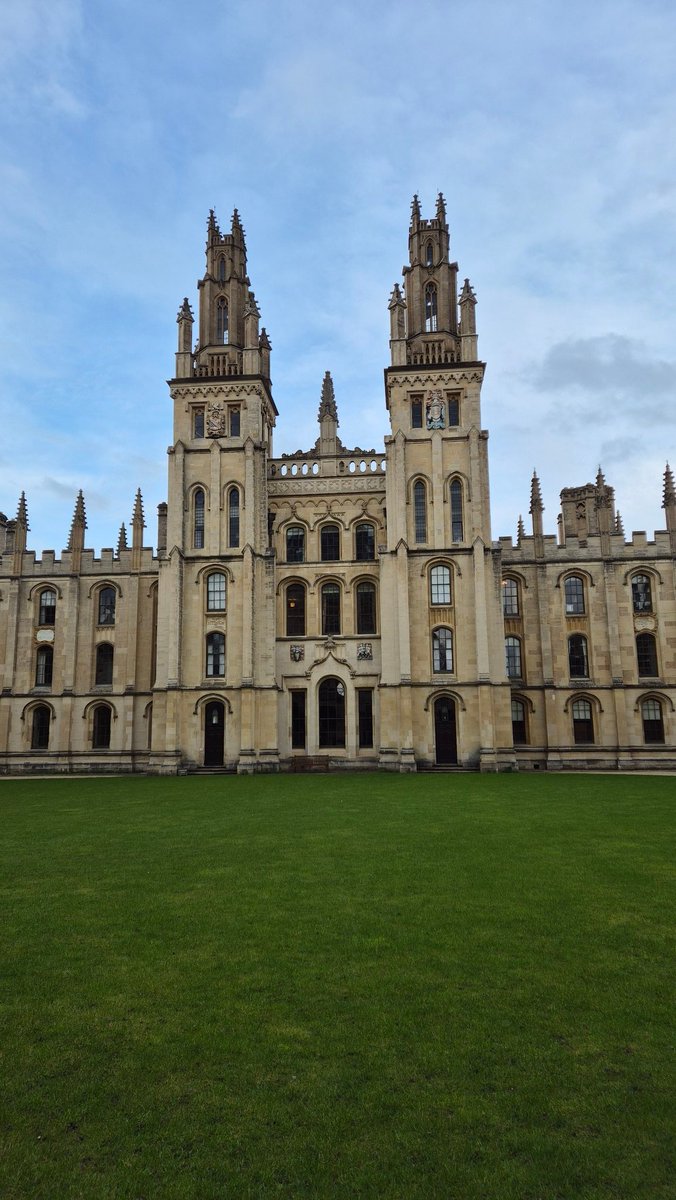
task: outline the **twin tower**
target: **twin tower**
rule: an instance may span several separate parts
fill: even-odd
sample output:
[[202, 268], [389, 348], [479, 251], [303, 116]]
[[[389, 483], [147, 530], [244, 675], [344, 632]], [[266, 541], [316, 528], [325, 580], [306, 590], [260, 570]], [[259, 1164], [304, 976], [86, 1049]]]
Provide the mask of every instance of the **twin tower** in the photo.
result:
[[342, 444], [332, 379], [326, 372], [319, 399], [317, 440], [309, 450], [275, 457], [272, 439], [278, 415], [270, 384], [271, 347], [248, 276], [245, 234], [236, 210], [228, 233], [209, 214], [205, 273], [198, 285], [197, 320], [187, 297], [179, 310], [167, 503], [160, 505], [157, 553], [141, 544], [144, 523], [140, 492], [134, 510], [133, 543], [96, 555], [84, 545], [85, 516], [82, 496], [67, 550], [37, 556], [26, 548], [27, 510], [23, 496], [16, 521], [0, 523], [0, 652], [4, 665], [0, 715], [0, 771], [254, 771], [344, 769], [557, 769], [584, 766], [675, 766], [676, 496], [670, 471], [665, 476], [666, 531], [626, 543], [606, 480], [566, 490], [559, 537], [544, 535], [537, 478], [532, 485], [533, 534], [491, 541], [487, 433], [482, 429], [480, 399], [484, 367], [478, 356], [474, 292], [452, 259], [444, 200], [439, 195], [434, 216], [425, 220], [414, 197], [408, 236], [408, 261], [389, 301], [391, 362], [385, 371], [385, 402], [390, 424], [383, 449], [367, 451]]

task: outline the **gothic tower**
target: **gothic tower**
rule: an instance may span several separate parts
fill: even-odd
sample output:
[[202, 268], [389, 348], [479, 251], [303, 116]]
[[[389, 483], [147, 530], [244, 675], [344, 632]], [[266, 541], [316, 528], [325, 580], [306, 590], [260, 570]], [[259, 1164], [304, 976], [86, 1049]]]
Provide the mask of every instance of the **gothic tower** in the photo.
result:
[[388, 551], [383, 561], [382, 595], [393, 597], [392, 637], [383, 648], [382, 706], [387, 712], [384, 725], [401, 726], [402, 758], [436, 754], [436, 762], [473, 761], [487, 769], [504, 764], [511, 741], [501, 628], [499, 555], [491, 546], [487, 432], [481, 428], [480, 396], [485, 366], [478, 358], [474, 292], [466, 278], [458, 299], [458, 264], [449, 259], [450, 242], [444, 200], [439, 194], [434, 218], [423, 220], [417, 195], [413, 200], [409, 236], [409, 263], [403, 268], [404, 292], [395, 284], [391, 299], [391, 364], [385, 371], [386, 400], [392, 434], [386, 438]]
[[156, 753], [171, 758], [182, 745], [193, 762], [216, 766], [236, 762], [239, 770], [277, 760], [273, 656], [274, 628], [274, 591], [268, 533], [266, 467], [276, 415], [270, 380], [270, 346], [248, 278], [245, 235], [236, 209], [229, 234], [222, 234], [212, 209], [208, 223], [205, 274], [199, 282], [198, 342], [192, 347], [194, 317], [187, 297], [179, 310], [175, 377], [169, 383], [174, 409], [174, 441], [170, 447], [166, 554], [160, 568], [157, 699], [166, 695], [167, 718], [154, 726], [167, 731], [165, 743]]

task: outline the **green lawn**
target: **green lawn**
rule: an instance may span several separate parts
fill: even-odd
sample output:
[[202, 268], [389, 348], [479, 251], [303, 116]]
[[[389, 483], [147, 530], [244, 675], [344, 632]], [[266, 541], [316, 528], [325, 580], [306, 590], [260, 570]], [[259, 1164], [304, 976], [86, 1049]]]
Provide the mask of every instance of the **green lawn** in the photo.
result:
[[0, 783], [2, 826], [2, 1149], [0, 1189], [3, 1199], [214, 1200], [226, 1197], [361, 1197], [408, 1200], [557, 1200], [603, 1198], [658, 1200], [676, 1195], [669, 1157], [673, 1036], [670, 1002], [674, 778], [553, 776], [378, 776], [53, 780]]

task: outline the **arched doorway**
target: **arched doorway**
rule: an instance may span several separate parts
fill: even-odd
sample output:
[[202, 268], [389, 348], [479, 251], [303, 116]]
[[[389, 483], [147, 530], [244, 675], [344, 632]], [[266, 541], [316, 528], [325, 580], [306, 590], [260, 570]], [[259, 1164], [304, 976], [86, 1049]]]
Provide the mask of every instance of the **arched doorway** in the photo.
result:
[[442, 696], [436, 699], [434, 707], [436, 765], [452, 765], [458, 763], [457, 751], [456, 712], [455, 703], [450, 696]]
[[206, 705], [205, 714], [204, 761], [204, 766], [222, 766], [224, 759], [225, 710], [222, 701], [212, 701]]

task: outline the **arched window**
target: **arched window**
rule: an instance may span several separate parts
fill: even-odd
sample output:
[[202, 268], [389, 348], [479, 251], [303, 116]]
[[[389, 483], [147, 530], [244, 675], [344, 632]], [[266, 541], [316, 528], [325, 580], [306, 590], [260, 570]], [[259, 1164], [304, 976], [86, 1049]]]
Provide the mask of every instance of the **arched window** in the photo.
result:
[[31, 749], [47, 749], [49, 744], [49, 737], [51, 714], [50, 709], [45, 705], [39, 705], [33, 709], [31, 727]]
[[225, 635], [221, 632], [212, 632], [207, 635], [206, 642], [206, 675], [209, 677], [223, 677], [225, 674]]
[[320, 555], [321, 561], [338, 561], [340, 558], [340, 532], [339, 527], [335, 524], [322, 525], [320, 536]]
[[95, 675], [95, 685], [110, 685], [113, 681], [113, 665], [114, 649], [112, 644], [108, 643], [99, 643], [96, 648]]
[[56, 594], [52, 589], [45, 589], [40, 593], [39, 604], [39, 625], [47, 625], [52, 626], [55, 622]]
[[219, 261], [218, 278], [221, 283], [225, 282], [225, 272], [226, 266], [224, 257], [221, 257]]
[[656, 647], [656, 643], [654, 635], [650, 633], [639, 633], [636, 638], [636, 644], [638, 671], [639, 676], [644, 677], [656, 677], [658, 674], [658, 668]]
[[53, 648], [50, 646], [42, 646], [38, 648], [36, 659], [35, 687], [51, 687], [53, 675]]
[[224, 574], [220, 572], [212, 572], [207, 577], [207, 611], [212, 612], [221, 612], [226, 610], [226, 578]]
[[452, 631], [444, 626], [433, 631], [432, 642], [433, 672], [438, 673], [449, 673], [453, 671], [453, 654]]
[[193, 436], [196, 438], [203, 438], [205, 434], [205, 411], [204, 407], [200, 407], [193, 410]]
[[299, 526], [291, 526], [286, 531], [286, 562], [293, 563], [303, 562], [305, 558], [305, 532], [303, 528]]
[[503, 616], [508, 617], [518, 617], [520, 612], [519, 597], [519, 586], [516, 580], [508, 578], [502, 581]]
[[506, 673], [509, 678], [522, 678], [522, 663], [521, 642], [519, 638], [514, 636], [508, 636], [505, 640], [506, 668]]
[[110, 587], [103, 587], [98, 594], [98, 625], [115, 625], [116, 593], [114, 588]]
[[345, 689], [342, 682], [334, 678], [329, 678], [322, 681], [318, 690], [318, 715], [319, 747], [324, 748], [339, 748], [345, 746]]
[[92, 743], [93, 749], [106, 749], [110, 747], [111, 735], [111, 719], [112, 715], [110, 707], [102, 704], [95, 707], [93, 715]]
[[228, 344], [228, 307], [227, 302], [224, 297], [219, 297], [217, 301], [216, 310], [216, 342], [219, 344]]
[[433, 245], [432, 241], [428, 241], [426, 245], [425, 258], [426, 266], [431, 267], [434, 265], [433, 250]]
[[460, 408], [460, 399], [458, 393], [452, 393], [448, 395], [448, 423], [449, 427], [455, 427], [459, 426]]
[[230, 548], [235, 548], [239, 546], [240, 538], [240, 495], [238, 487], [230, 487], [228, 495], [228, 544]]
[[376, 588], [373, 583], [364, 581], [356, 586], [356, 630], [358, 634], [376, 634]]
[[306, 628], [306, 587], [300, 583], [290, 583], [286, 589], [286, 636], [305, 636]]
[[565, 610], [567, 615], [577, 615], [585, 613], [584, 581], [580, 576], [572, 575], [565, 579], [564, 585], [565, 601]]
[[594, 734], [592, 712], [592, 707], [590, 702], [584, 699], [579, 699], [573, 702], [572, 709], [573, 734], [575, 744], [593, 744], [594, 740]]
[[437, 331], [437, 291], [435, 283], [428, 283], [425, 288], [424, 301], [425, 299], [425, 332], [429, 333]]
[[451, 482], [450, 489], [451, 538], [453, 542], [458, 542], [463, 540], [463, 493], [462, 483], [456, 479]]
[[441, 564], [432, 567], [430, 571], [430, 603], [433, 605], [451, 605], [451, 573], [449, 567]]
[[661, 703], [653, 698], [642, 701], [641, 708], [644, 742], [654, 744], [663, 744], [665, 740], [664, 723]]
[[195, 491], [193, 501], [193, 547], [197, 549], [204, 549], [205, 522], [205, 492], [200, 488]]
[[241, 431], [241, 409], [238, 407], [233, 407], [230, 411], [230, 437], [240, 437]]
[[421, 397], [417, 396], [411, 398], [411, 427], [419, 429], [423, 428], [423, 401]]
[[419, 480], [415, 482], [413, 490], [414, 512], [414, 539], [416, 543], [424, 543], [427, 539], [426, 491], [425, 485], [423, 481]]
[[587, 640], [582, 634], [573, 634], [568, 639], [568, 652], [569, 672], [570, 678], [588, 678], [589, 674], [587, 646]]
[[631, 581], [632, 593], [632, 603], [634, 613], [647, 613], [652, 612], [652, 604], [651, 581], [649, 577], [641, 574], [633, 576]]
[[375, 559], [375, 530], [373, 525], [368, 522], [363, 522], [356, 525], [355, 536], [355, 557], [357, 561], [371, 561]]
[[526, 706], [520, 699], [514, 698], [511, 702], [511, 710], [513, 745], [525, 745], [528, 741], [527, 735], [526, 712]]
[[340, 633], [341, 621], [340, 587], [334, 583], [325, 583], [321, 589], [321, 626], [323, 635], [334, 635]]

